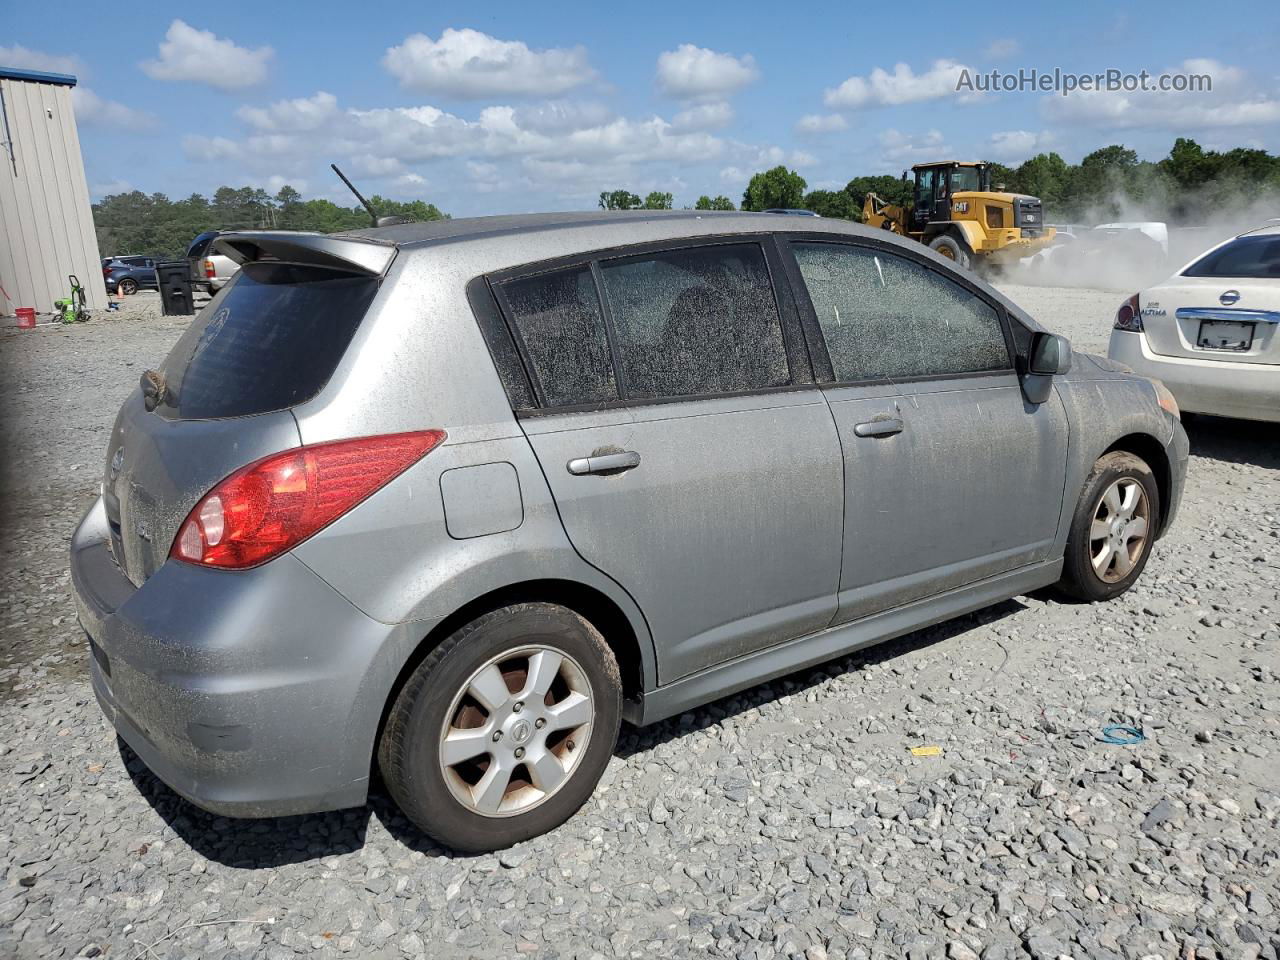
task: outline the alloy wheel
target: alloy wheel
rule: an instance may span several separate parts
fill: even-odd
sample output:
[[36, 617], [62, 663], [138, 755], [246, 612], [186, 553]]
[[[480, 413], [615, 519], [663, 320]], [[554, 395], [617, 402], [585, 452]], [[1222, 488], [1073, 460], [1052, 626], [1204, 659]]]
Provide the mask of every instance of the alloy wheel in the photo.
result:
[[1114, 583], [1127, 577], [1141, 558], [1149, 537], [1150, 517], [1149, 500], [1145, 489], [1139, 481], [1131, 477], [1120, 477], [1107, 488], [1098, 502], [1090, 528], [1090, 558], [1095, 573], [1103, 582]]
[[595, 714], [590, 685], [580, 665], [567, 653], [545, 645], [530, 645], [501, 653], [477, 669], [454, 698], [440, 734], [439, 761], [444, 779], [454, 797], [470, 811], [488, 817], [504, 817], [526, 813], [556, 793], [570, 778], [585, 752]]

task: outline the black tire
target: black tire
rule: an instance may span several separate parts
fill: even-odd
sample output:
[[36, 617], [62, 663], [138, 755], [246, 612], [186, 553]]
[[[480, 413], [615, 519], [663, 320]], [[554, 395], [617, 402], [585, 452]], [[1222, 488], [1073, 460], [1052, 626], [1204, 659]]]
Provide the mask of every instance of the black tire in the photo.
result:
[[942, 234], [934, 238], [929, 244], [929, 247], [945, 257], [954, 261], [957, 265], [966, 269], [971, 269], [973, 260], [972, 252], [966, 244], [949, 234]]
[[137, 282], [129, 278], [124, 278], [119, 281], [118, 286], [119, 293], [124, 296], [128, 296], [136, 294], [138, 290], [138, 286]]
[[[1150, 555], [1159, 526], [1162, 508], [1158, 486], [1150, 466], [1138, 456], [1123, 451], [1114, 451], [1103, 456], [1095, 464], [1085, 483], [1073, 516], [1064, 557], [1063, 575], [1058, 584], [1059, 589], [1071, 596], [1089, 602], [1109, 600], [1127, 591], [1140, 576]], [[1101, 509], [1104, 495], [1116, 484], [1126, 478], [1136, 481], [1145, 493], [1147, 501], [1146, 534], [1131, 561], [1132, 569], [1113, 580], [1104, 579], [1095, 569], [1093, 561], [1093, 545], [1103, 541], [1091, 539], [1092, 526]]]
[[[439, 643], [408, 678], [391, 708], [379, 745], [378, 762], [386, 787], [406, 817], [441, 844], [466, 853], [502, 849], [554, 829], [571, 817], [589, 798], [612, 756], [621, 720], [622, 693], [618, 665], [611, 649], [592, 624], [567, 608], [545, 603], [523, 603], [492, 611], [463, 626]], [[586, 744], [559, 785], [523, 812], [486, 815], [468, 806], [455, 793], [462, 780], [451, 766], [449, 782], [439, 756], [447, 719], [453, 725], [461, 710], [476, 710], [482, 701], [468, 699], [468, 686], [479, 670], [509, 651], [515, 653], [530, 645], [546, 646], [567, 655], [581, 681], [585, 678], [594, 710]], [[529, 769], [511, 777], [513, 789], [527, 776], [526, 791], [536, 792]], [[525, 679], [506, 680], [508, 690], [520, 685]], [[499, 713], [509, 722], [518, 719], [510, 710]], [[518, 742], [513, 732], [505, 738], [507, 747]], [[497, 720], [482, 713], [484, 723]], [[530, 706], [525, 716], [539, 708]]]

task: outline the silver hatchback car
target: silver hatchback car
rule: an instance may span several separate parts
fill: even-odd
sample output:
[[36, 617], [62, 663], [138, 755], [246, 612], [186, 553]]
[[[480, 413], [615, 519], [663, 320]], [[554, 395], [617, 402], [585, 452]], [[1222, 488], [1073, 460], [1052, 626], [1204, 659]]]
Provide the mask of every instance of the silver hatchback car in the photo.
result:
[[335, 236], [275, 232], [222, 235], [217, 246], [242, 267], [122, 407], [109, 442], [102, 493], [73, 536], [71, 569], [97, 697], [119, 734], [158, 777], [202, 808], [236, 817], [294, 814], [364, 804], [375, 768], [406, 816], [441, 842], [462, 850], [498, 849], [558, 826], [586, 801], [612, 755], [621, 720], [644, 725], [763, 681], [1051, 583], [1090, 601], [1117, 596], [1134, 582], [1179, 505], [1189, 447], [1167, 390], [1108, 361], [1075, 353], [993, 289], [918, 244], [837, 220], [691, 212], [556, 214], [399, 225]]

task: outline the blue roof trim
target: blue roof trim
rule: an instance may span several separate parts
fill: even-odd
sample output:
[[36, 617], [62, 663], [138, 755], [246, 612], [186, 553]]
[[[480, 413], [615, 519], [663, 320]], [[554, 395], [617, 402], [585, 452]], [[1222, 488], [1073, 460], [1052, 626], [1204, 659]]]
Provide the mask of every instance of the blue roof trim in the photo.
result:
[[76, 86], [77, 78], [71, 75], [20, 69], [0, 66], [0, 78], [68, 86]]

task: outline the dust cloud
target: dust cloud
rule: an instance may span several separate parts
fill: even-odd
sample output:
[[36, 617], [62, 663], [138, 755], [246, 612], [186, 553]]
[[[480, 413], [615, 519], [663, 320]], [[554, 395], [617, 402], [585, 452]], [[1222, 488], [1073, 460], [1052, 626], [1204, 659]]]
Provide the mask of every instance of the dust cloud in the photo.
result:
[[[1129, 295], [1172, 276], [1216, 244], [1268, 222], [1280, 223], [1280, 203], [1273, 193], [1264, 198], [1222, 209], [1216, 213], [1194, 219], [1175, 220], [1170, 214], [1171, 204], [1166, 200], [1139, 202], [1126, 195], [1114, 195], [1083, 216], [1080, 224], [1057, 223], [1050, 214], [1045, 221], [1059, 229], [1057, 242], [1036, 255], [1004, 266], [996, 275], [1000, 281], [1019, 284], [1119, 291]], [[1178, 205], [1183, 209], [1207, 209], [1213, 205], [1182, 196]], [[1125, 224], [1108, 228], [1106, 224]]]

